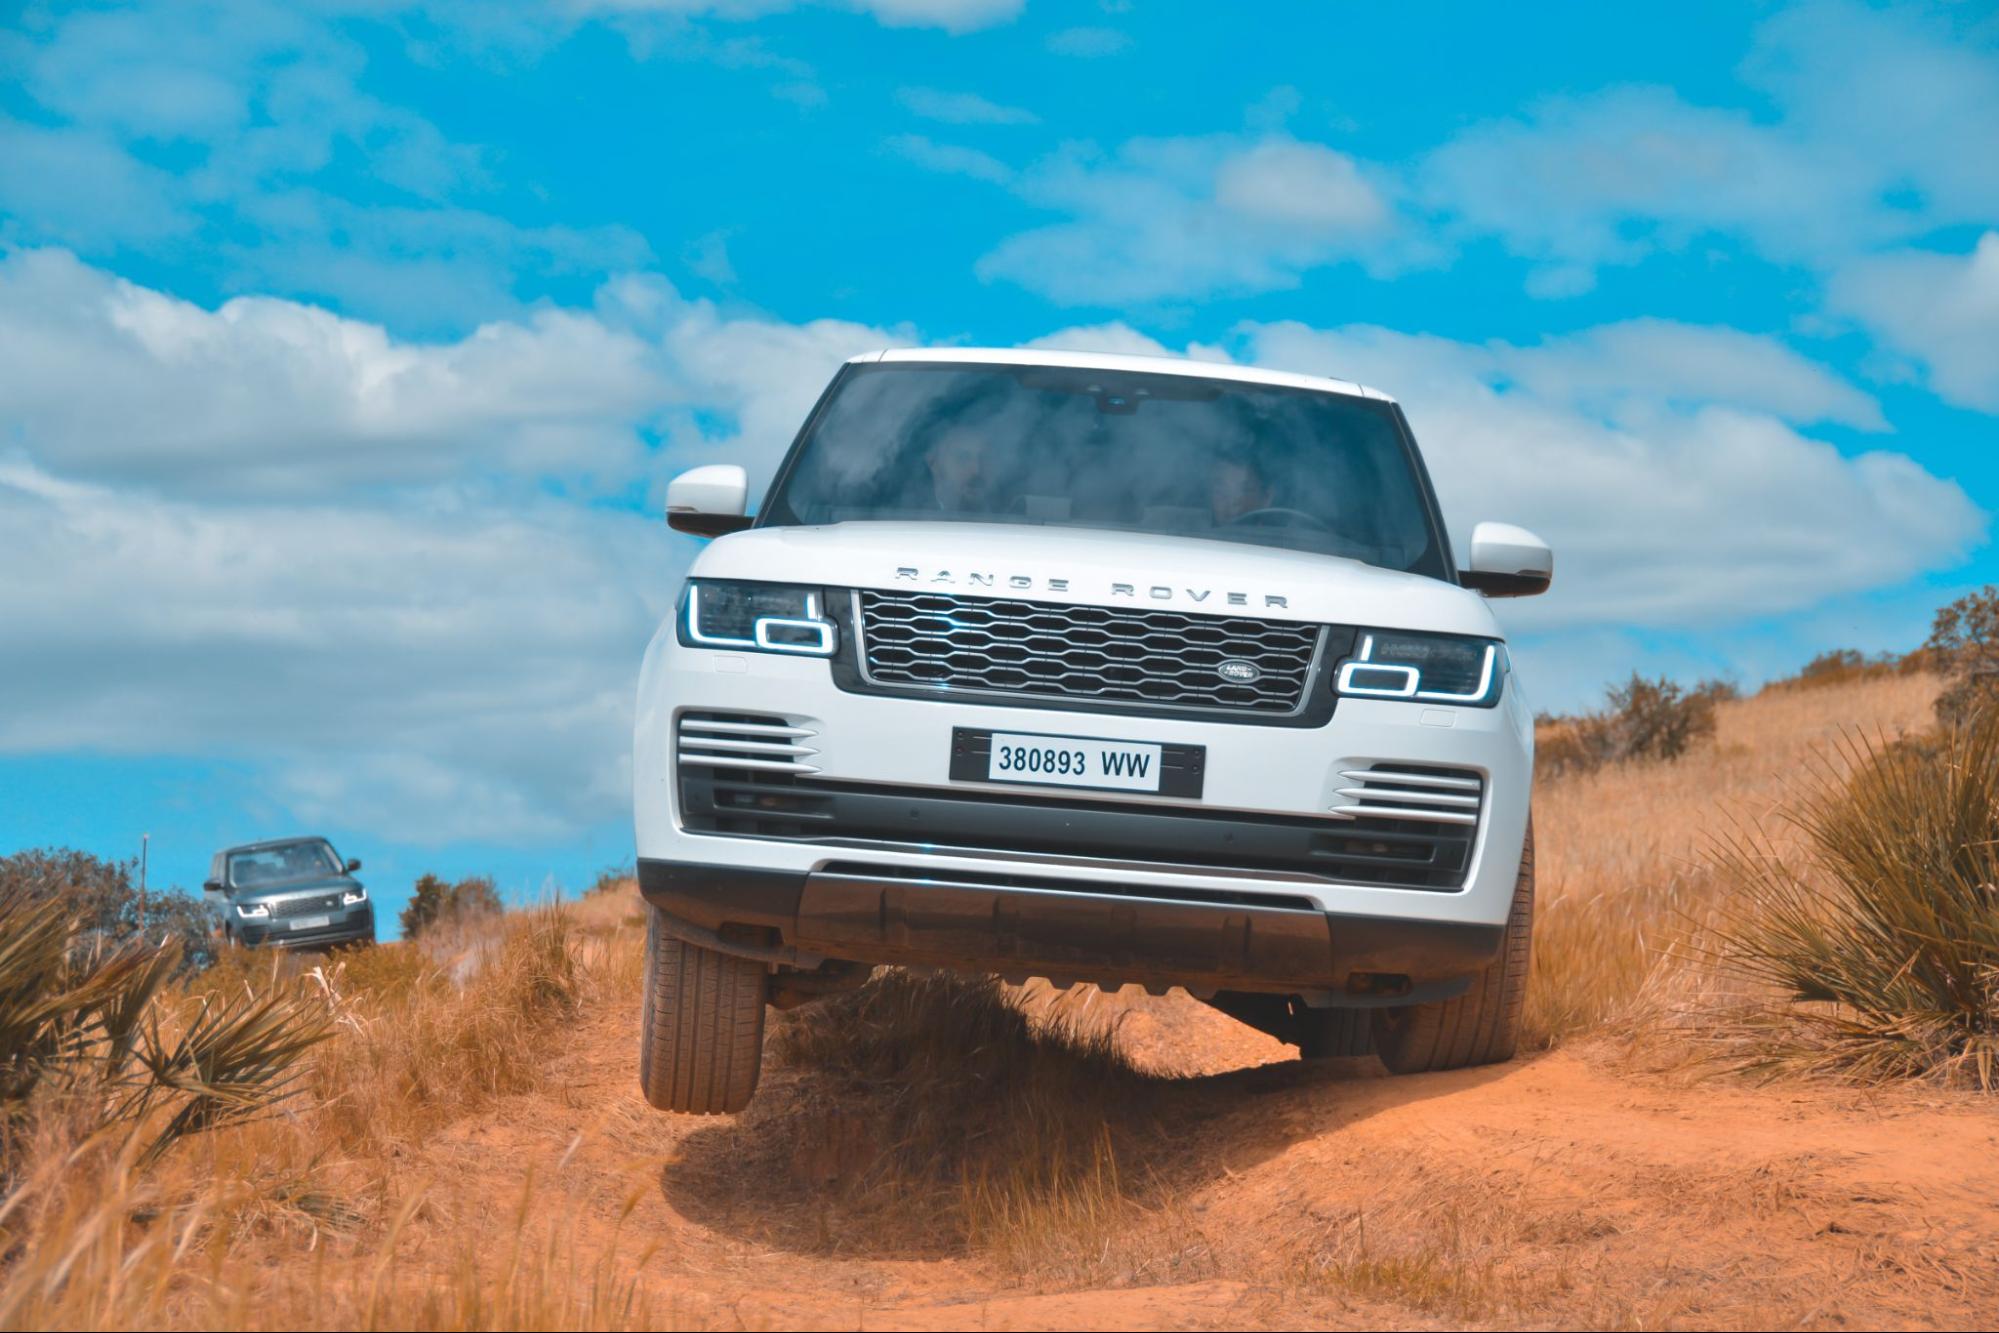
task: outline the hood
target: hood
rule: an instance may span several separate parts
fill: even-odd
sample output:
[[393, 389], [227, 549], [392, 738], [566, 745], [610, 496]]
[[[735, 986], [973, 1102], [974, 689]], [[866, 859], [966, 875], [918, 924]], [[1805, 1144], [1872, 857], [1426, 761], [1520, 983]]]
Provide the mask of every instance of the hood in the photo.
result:
[[1183, 612], [1503, 637], [1489, 608], [1480, 595], [1436, 579], [1377, 568], [1352, 559], [1206, 539], [1073, 528], [996, 524], [865, 521], [827, 525], [757, 528], [717, 539], [693, 562], [692, 575], [848, 587], [933, 591], [1075, 604], [1139, 607]]

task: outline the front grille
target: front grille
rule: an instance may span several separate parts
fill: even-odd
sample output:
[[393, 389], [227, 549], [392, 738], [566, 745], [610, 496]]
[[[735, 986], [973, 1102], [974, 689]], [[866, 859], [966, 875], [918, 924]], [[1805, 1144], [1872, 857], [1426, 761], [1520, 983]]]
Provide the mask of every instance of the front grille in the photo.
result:
[[1280, 815], [1063, 797], [835, 781], [792, 772], [682, 768], [679, 776], [683, 825], [692, 832], [814, 842], [819, 845], [1037, 855], [1416, 889], [1453, 890], [1463, 886], [1477, 824], [1387, 815]]
[[1329, 860], [1339, 865], [1338, 877], [1351, 882], [1415, 888], [1456, 889], [1463, 884], [1469, 870], [1483, 796], [1483, 779], [1476, 771], [1404, 764], [1375, 764], [1365, 768], [1343, 770], [1331, 813], [1344, 826], [1323, 840]]
[[282, 918], [319, 914], [339, 909], [342, 905], [340, 892], [275, 900], [270, 903], [272, 918]]
[[1299, 712], [1323, 631], [1315, 626], [1245, 617], [1198, 615], [1159, 610], [1065, 605], [1000, 598], [861, 590], [857, 595], [863, 671], [868, 681], [882, 685], [1283, 716]]

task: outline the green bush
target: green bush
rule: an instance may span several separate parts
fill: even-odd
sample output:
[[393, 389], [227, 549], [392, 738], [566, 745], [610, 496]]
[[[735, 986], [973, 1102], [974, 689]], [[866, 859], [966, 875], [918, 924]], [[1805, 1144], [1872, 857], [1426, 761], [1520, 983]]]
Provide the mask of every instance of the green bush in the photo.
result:
[[425, 873], [416, 881], [411, 899], [399, 915], [403, 936], [413, 940], [437, 926], [464, 924], [501, 914], [503, 907], [493, 881], [488, 877], [473, 877], [448, 884], [433, 873]]
[[1922, 650], [1934, 666], [1945, 674], [1949, 682], [1935, 704], [1938, 719], [1946, 726], [1959, 726], [1974, 713], [1999, 707], [1999, 585], [1989, 585], [1938, 610], [1930, 636]]
[[1750, 1021], [1761, 1062], [1863, 1077], [1931, 1076], [1992, 1090], [1999, 1085], [1999, 709], [1987, 708], [1921, 745], [1854, 742], [1852, 778], [1822, 772], [1786, 818], [1802, 835], [1803, 855], [1787, 856], [1762, 834], [1735, 840], [1724, 848], [1720, 865], [1736, 886], [1736, 911], [1725, 932], [1723, 955], [1737, 971], [1776, 990], [1782, 999]]
[[1609, 688], [1604, 709], [1567, 717], [1545, 717], [1537, 721], [1536, 769], [1539, 776], [1550, 777], [1569, 772], [1588, 772], [1614, 762], [1675, 760], [1715, 733], [1717, 703], [1737, 697], [1736, 687], [1726, 681], [1710, 680], [1688, 689], [1663, 678], [1648, 679], [1635, 672], [1626, 684]]
[[1827, 687], [1906, 674], [1921, 669], [1928, 664], [1928, 656], [1922, 651], [1906, 654], [1886, 652], [1870, 656], [1856, 649], [1834, 649], [1817, 654], [1793, 676], [1770, 681], [1764, 688], [1771, 690], [1800, 690]]
[[29, 902], [62, 902], [82, 942], [92, 947], [117, 948], [140, 938], [155, 945], [171, 940], [179, 949], [177, 966], [183, 973], [207, 967], [215, 958], [214, 923], [208, 908], [200, 900], [178, 890], [150, 890], [143, 902], [133, 882], [137, 861], [110, 861], [73, 849], [49, 848], [26, 850], [0, 858], [0, 894], [15, 895]]

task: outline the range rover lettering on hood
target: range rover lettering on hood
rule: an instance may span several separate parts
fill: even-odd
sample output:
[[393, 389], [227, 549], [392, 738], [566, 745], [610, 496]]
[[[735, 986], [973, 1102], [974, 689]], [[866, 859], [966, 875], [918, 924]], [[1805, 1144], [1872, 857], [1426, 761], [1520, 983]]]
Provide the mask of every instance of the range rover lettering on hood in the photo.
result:
[[[1002, 589], [1017, 592], [1043, 591], [1068, 594], [1076, 591], [1071, 579], [1014, 574], [1006, 575], [974, 571], [930, 570], [906, 566], [896, 568], [895, 581], [931, 586]], [[1183, 600], [1197, 604], [1209, 602], [1234, 607], [1288, 608], [1288, 597], [1283, 595], [1132, 582], [1109, 582], [1107, 597], [1168, 602]]]

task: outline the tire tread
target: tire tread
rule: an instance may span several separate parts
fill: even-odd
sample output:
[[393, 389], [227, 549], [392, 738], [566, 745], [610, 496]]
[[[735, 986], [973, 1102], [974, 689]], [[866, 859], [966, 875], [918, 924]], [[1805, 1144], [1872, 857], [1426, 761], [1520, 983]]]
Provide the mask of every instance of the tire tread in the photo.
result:
[[1452, 999], [1377, 1011], [1374, 1022], [1375, 1047], [1384, 1064], [1394, 1073], [1431, 1072], [1506, 1061], [1516, 1052], [1530, 966], [1534, 892], [1534, 847], [1531, 821], [1526, 836], [1500, 957], [1475, 978], [1468, 992]]
[[764, 965], [674, 938], [662, 927], [655, 909], [648, 923], [646, 992], [642, 1017], [640, 1083], [649, 1102], [663, 1110], [696, 1114], [738, 1113], [748, 1104], [759, 1080], [763, 1042], [767, 977]]

